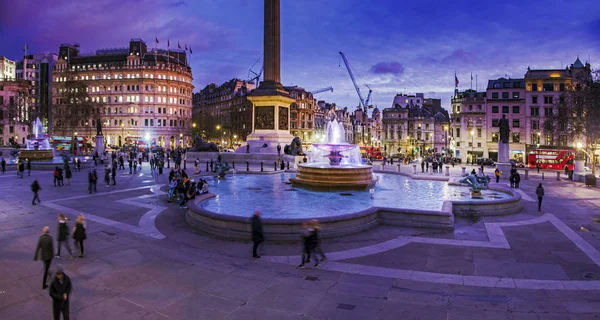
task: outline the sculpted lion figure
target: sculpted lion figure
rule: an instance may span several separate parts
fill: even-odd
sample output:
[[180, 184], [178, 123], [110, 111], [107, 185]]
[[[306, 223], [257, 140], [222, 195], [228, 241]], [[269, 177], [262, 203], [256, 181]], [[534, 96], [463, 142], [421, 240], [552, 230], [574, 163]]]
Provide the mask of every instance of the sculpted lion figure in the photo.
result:
[[306, 154], [303, 152], [301, 140], [299, 137], [295, 137], [292, 141], [290, 145], [286, 145], [284, 148], [284, 153], [288, 155], [298, 156], [302, 156]]
[[208, 142], [204, 142], [202, 138], [200, 136], [196, 136], [194, 140], [194, 151], [203, 152], [218, 152], [219, 150], [217, 145], [213, 143]]

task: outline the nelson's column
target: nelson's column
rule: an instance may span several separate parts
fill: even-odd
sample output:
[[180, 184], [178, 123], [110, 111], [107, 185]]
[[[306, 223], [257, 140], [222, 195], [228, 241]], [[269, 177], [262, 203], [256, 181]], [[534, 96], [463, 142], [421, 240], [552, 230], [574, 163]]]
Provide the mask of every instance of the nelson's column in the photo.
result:
[[248, 98], [253, 103], [252, 118], [252, 132], [247, 138], [252, 153], [276, 153], [276, 148], [279, 143], [283, 146], [291, 142], [293, 137], [290, 133], [290, 106], [294, 101], [284, 89], [280, 82], [280, 0], [264, 0], [264, 79], [256, 90], [252, 91]]

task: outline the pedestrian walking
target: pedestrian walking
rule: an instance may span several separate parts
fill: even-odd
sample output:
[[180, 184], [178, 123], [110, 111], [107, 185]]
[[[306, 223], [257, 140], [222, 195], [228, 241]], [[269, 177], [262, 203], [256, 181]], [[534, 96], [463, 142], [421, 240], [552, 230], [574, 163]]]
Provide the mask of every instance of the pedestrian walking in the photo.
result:
[[23, 162], [19, 162], [19, 166], [18, 166], [20, 174], [21, 180], [24, 177], [25, 165]]
[[32, 160], [28, 159], [26, 161], [28, 173], [28, 176], [30, 176], [31, 172], [31, 161]]
[[3, 175], [5, 173], [6, 169], [6, 162], [4, 158], [1, 158], [0, 163], [0, 169]]
[[112, 169], [112, 178], [113, 186], [117, 185], [116, 184], [116, 179], [117, 163], [115, 162], [113, 162]]
[[[70, 186], [70, 181], [72, 177], [72, 172], [70, 168], [70, 167], [67, 166], [65, 174], [65, 177], [67, 181], [67, 186]], [[73, 167], [76, 168], [76, 166]]]
[[540, 173], [540, 164], [538, 163], [536, 163], [537, 173]]
[[54, 186], [57, 186], [59, 172], [58, 169], [59, 169], [58, 166], [56, 166], [54, 171], [53, 172], [53, 178]]
[[264, 240], [263, 227], [262, 222], [260, 217], [261, 213], [260, 210], [256, 210], [252, 218], [251, 224], [252, 228], [253, 253], [253, 258], [260, 258], [260, 255], [258, 255], [258, 250], [259, 246]]
[[425, 171], [425, 162], [423, 161], [422, 160], [421, 165], [422, 173], [426, 172]]
[[76, 166], [77, 168], [77, 172], [80, 172], [81, 165], [81, 161], [80, 158], [77, 158], [77, 166]]
[[519, 188], [520, 180], [521, 178], [519, 173], [517, 173], [519, 172], [515, 173], [514, 182], [515, 184], [515, 188]]
[[499, 183], [499, 180], [501, 175], [501, 171], [497, 168], [495, 170], [496, 183]]
[[47, 282], [47, 278], [48, 272], [50, 266], [54, 255], [54, 251], [53, 240], [49, 233], [49, 228], [50, 227], [46, 226], [43, 228], [43, 232], [38, 241], [34, 256], [34, 261], [37, 261], [39, 256], [44, 264], [44, 273], [43, 277], [42, 288], [44, 289], [48, 288]]
[[[326, 260], [326, 257], [323, 250], [322, 249], [321, 245], [322, 241], [322, 235], [320, 229], [320, 225], [318, 221], [319, 220], [313, 219], [312, 222], [313, 227], [315, 235], [315, 241], [314, 250], [316, 263], [315, 261], [315, 267], [319, 267], [320, 263]], [[320, 257], [320, 260], [317, 255], [317, 253]]]
[[58, 168], [58, 185], [60, 186], [64, 186], [63, 175], [63, 170], [62, 168]]
[[[93, 185], [94, 192], [97, 192], [97, 183], [98, 177], [96, 169], [93, 169], [92, 176], [92, 187]], [[90, 192], [91, 194], [91, 191]]]
[[84, 256], [84, 247], [83, 242], [87, 237], [86, 232], [87, 234], [87, 225], [83, 214], [79, 214], [76, 220], [75, 226], [73, 230], [73, 238], [75, 242], [75, 247], [80, 249], [79, 250], [80, 254], [79, 253], [79, 258], [83, 258]]
[[305, 268], [305, 263], [309, 263], [311, 260], [311, 254], [312, 250], [316, 245], [316, 235], [310, 223], [305, 222], [302, 226], [301, 236], [302, 244], [302, 252], [301, 259], [302, 257], [301, 264], [297, 268]]
[[71, 260], [73, 259], [72, 252], [69, 241], [69, 232], [66, 215], [62, 214], [59, 214], [58, 217], [57, 243], [57, 249], [58, 249], [57, 253], [56, 258], [60, 258], [61, 248], [64, 243], [69, 253], [69, 259]]
[[106, 185], [106, 187], [109, 187], [110, 185], [110, 168], [109, 170], [108, 165], [105, 165], [105, 174], [104, 178]]
[[544, 189], [541, 182], [539, 184], [536, 190], [536, 193], [538, 197], [538, 211], [541, 211], [541, 206], [544, 195], [545, 194]]
[[31, 186], [31, 190], [34, 194], [33, 200], [32, 201], [32, 205], [36, 205], [35, 201], [37, 200], [39, 204], [41, 201], [38, 194], [39, 190], [41, 190], [41, 187], [37, 179], [34, 179], [34, 181]]
[[70, 279], [64, 272], [61, 266], [56, 266], [55, 277], [52, 282], [50, 286], [49, 294], [53, 301], [53, 314], [54, 320], [60, 320], [60, 315], [62, 312], [63, 320], [70, 320], [69, 306], [70, 294], [72, 289], [72, 285]]

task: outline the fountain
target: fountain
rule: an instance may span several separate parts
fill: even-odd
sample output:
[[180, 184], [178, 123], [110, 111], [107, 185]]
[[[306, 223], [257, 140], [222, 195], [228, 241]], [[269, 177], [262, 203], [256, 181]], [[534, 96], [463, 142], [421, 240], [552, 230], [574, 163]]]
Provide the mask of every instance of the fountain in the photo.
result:
[[309, 163], [301, 164], [298, 165], [298, 172], [295, 178], [291, 178], [290, 182], [295, 185], [306, 186], [315, 188], [338, 189], [365, 189], [374, 185], [378, 181], [373, 178], [372, 167], [373, 166], [362, 164], [359, 147], [356, 145], [350, 144], [345, 141], [345, 131], [342, 123], [338, 122], [336, 118], [327, 123], [327, 135], [325, 143], [313, 144], [313, 150], [309, 156]]
[[20, 151], [20, 158], [23, 158], [33, 160], [46, 160], [53, 159], [54, 156], [53, 151], [48, 140], [45, 135], [42, 123], [38, 117], [32, 124], [33, 130], [33, 137], [26, 140], [26, 149]]

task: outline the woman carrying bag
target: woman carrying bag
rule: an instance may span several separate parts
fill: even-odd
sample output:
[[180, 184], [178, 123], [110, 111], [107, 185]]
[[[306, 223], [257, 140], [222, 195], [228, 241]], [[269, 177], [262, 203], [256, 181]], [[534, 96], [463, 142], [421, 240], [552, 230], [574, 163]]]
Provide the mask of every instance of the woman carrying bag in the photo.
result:
[[84, 219], [84, 215], [83, 214], [79, 214], [76, 220], [75, 226], [73, 229], [73, 238], [75, 241], [75, 246], [80, 248], [80, 253], [79, 257], [82, 258], [84, 257], [84, 250], [83, 241], [87, 238], [86, 231], [86, 223]]

